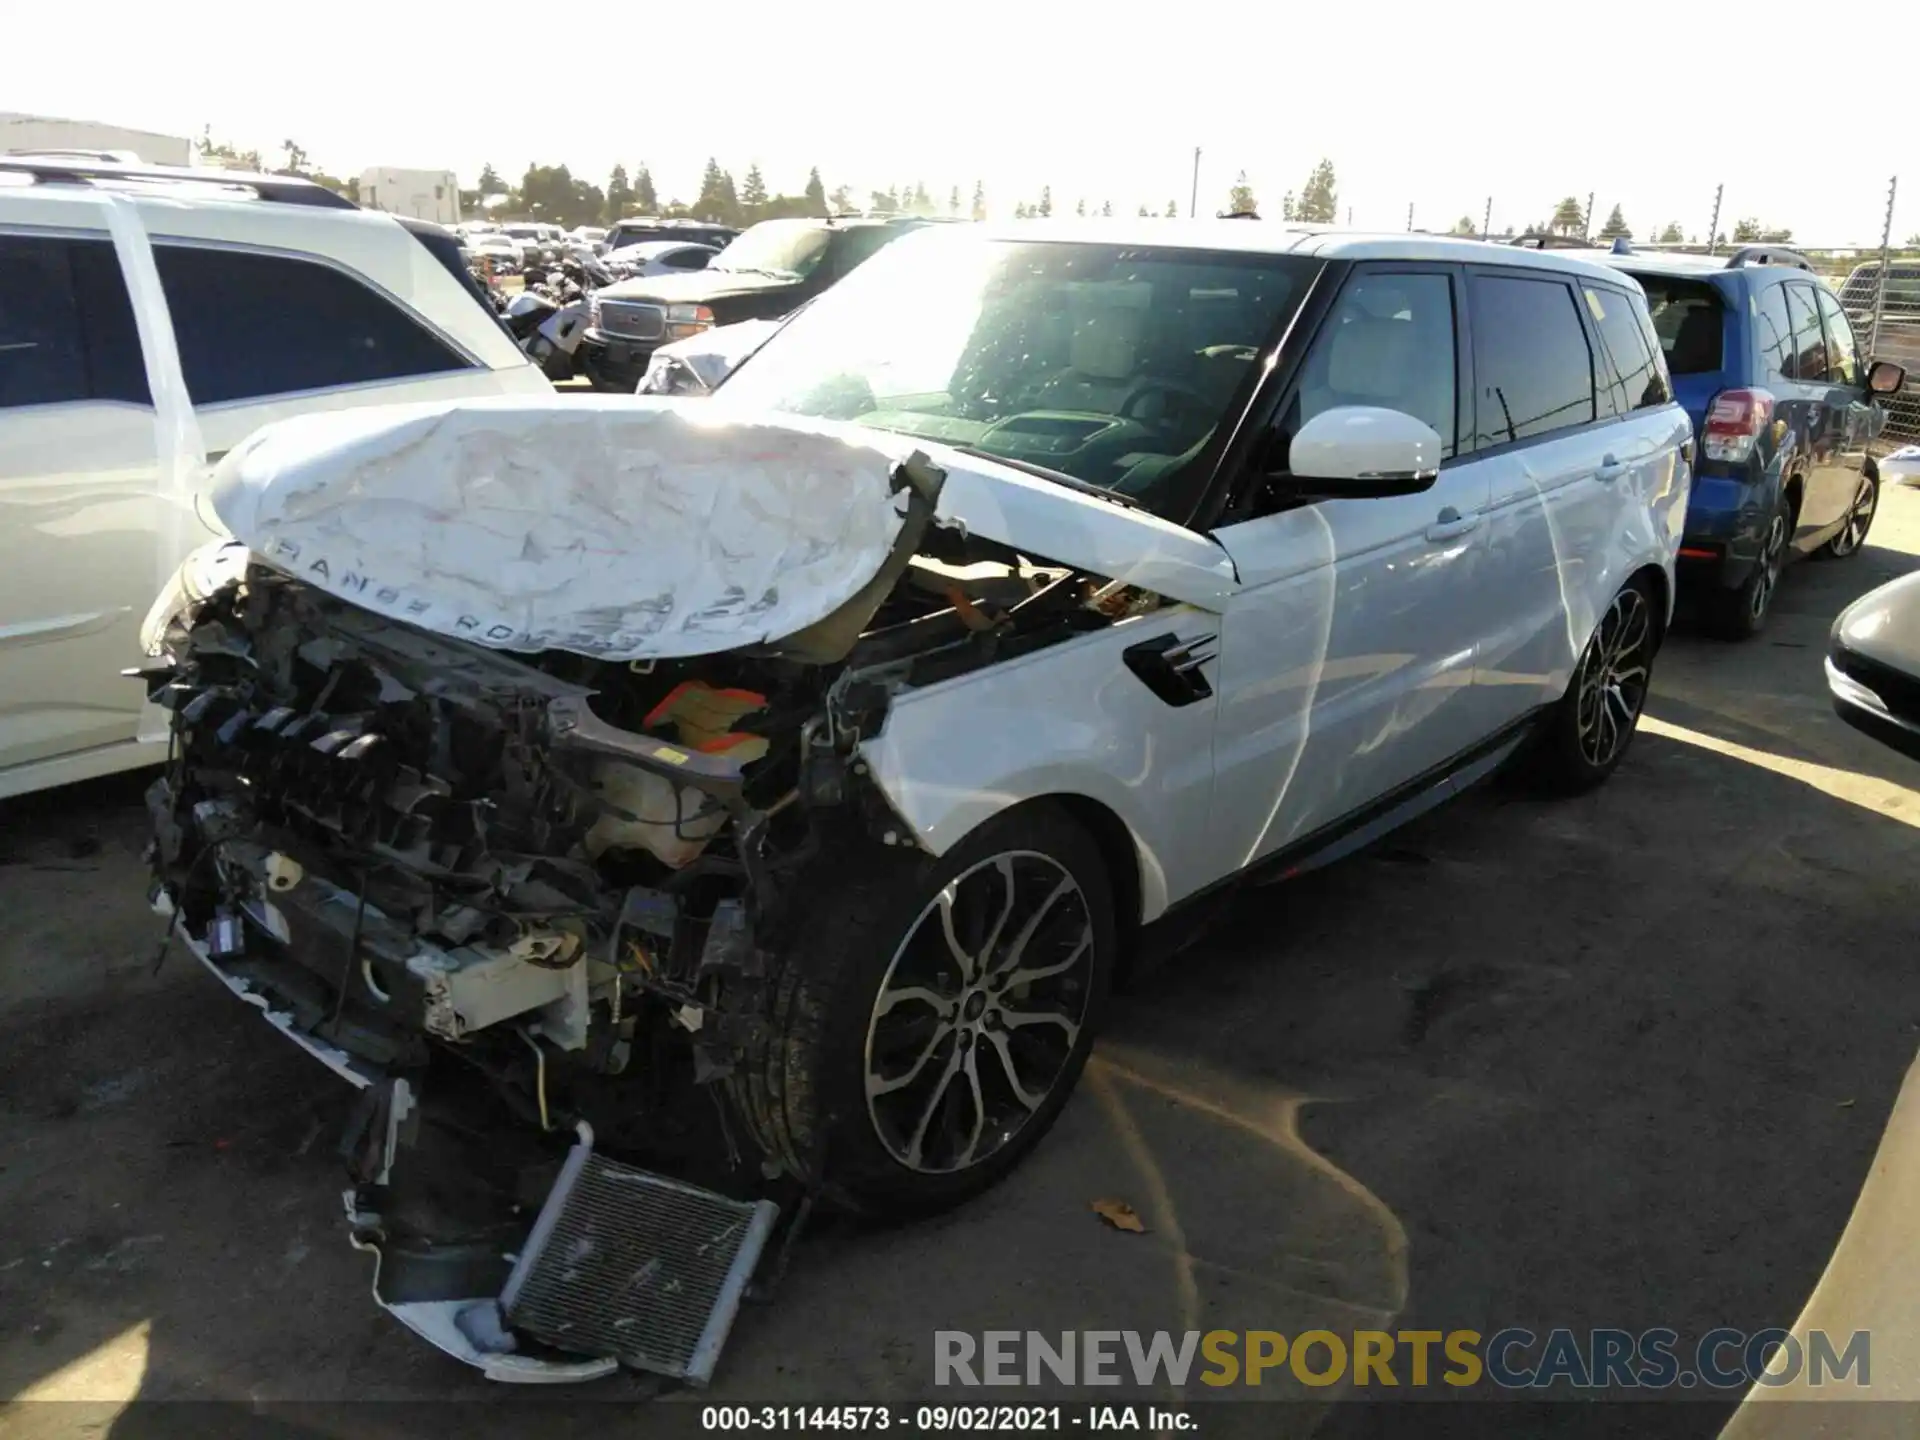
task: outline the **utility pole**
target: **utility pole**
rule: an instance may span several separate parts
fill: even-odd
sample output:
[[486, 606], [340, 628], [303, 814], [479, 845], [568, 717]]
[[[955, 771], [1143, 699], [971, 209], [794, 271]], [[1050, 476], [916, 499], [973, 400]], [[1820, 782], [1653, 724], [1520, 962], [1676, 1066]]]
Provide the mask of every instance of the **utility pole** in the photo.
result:
[[1414, 228], [1414, 205], [1411, 201], [1408, 208], [1407, 230], [1410, 234]]
[[1490, 228], [1492, 199], [1490, 195], [1486, 202], [1481, 235], [1482, 240], [1490, 239]]
[[1718, 218], [1720, 213], [1724, 188], [1724, 183], [1716, 186], [1716, 191], [1709, 231], [1707, 253], [1710, 257], [1717, 252]]
[[1190, 218], [1197, 218], [1197, 195], [1200, 161], [1202, 152], [1200, 147], [1195, 147], [1193, 154], [1192, 188], [1190, 198]]
[[1353, 222], [1353, 211], [1351, 206], [1350, 206], [1347, 213], [1347, 226], [1351, 229]]
[[1583, 221], [1583, 240], [1590, 242], [1592, 235], [1592, 220], [1594, 209], [1596, 192], [1590, 192]]
[[1889, 266], [1889, 254], [1897, 180], [1896, 176], [1890, 178], [1888, 196], [1880, 251], [1873, 320], [1867, 354], [1870, 358], [1877, 353]]

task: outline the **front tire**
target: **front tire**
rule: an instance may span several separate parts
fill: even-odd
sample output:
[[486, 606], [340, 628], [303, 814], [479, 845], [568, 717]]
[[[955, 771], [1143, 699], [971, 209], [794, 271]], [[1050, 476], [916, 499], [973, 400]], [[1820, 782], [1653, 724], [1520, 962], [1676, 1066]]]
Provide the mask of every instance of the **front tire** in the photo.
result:
[[941, 858], [891, 850], [868, 854], [810, 894], [791, 927], [794, 936], [772, 981], [772, 1034], [763, 1062], [733, 1082], [733, 1092], [769, 1159], [842, 1209], [870, 1216], [914, 1216], [950, 1207], [988, 1188], [1014, 1168], [1058, 1118], [1084, 1066], [1107, 1002], [1118, 942], [1111, 885], [1097, 844], [1063, 809], [1040, 801], [997, 816]]
[[1617, 768], [1631, 744], [1648, 693], [1652, 664], [1662, 638], [1663, 624], [1653, 586], [1643, 577], [1635, 577], [1613, 597], [1583, 652], [1567, 691], [1551, 714], [1533, 753], [1532, 776], [1548, 792], [1575, 795], [1596, 788]]

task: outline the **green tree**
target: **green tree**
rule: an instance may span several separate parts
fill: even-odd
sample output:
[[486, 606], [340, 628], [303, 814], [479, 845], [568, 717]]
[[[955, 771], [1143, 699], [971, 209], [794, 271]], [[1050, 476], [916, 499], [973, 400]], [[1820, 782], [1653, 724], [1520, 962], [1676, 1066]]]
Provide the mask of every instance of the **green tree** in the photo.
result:
[[1015, 219], [1019, 219], [1023, 220], [1029, 218], [1029, 209], [1025, 202], [1016, 202], [1013, 214]]
[[827, 196], [818, 169], [815, 167], [810, 169], [803, 196], [815, 209], [816, 213], [824, 213], [827, 209]]
[[756, 162], [749, 167], [740, 192], [739, 201], [743, 219], [757, 219], [768, 203], [769, 195], [761, 172]]
[[1043, 187], [1040, 200], [1034, 212], [1039, 218], [1050, 218], [1052, 214], [1052, 202], [1050, 185]]
[[1177, 203], [1175, 200], [1170, 199], [1166, 205], [1163, 218], [1178, 218], [1179, 213]]
[[974, 221], [984, 221], [987, 217], [987, 207], [983, 181], [976, 180], [973, 194], [971, 215]]
[[716, 158], [710, 156], [704, 170], [700, 189], [692, 205], [693, 212], [700, 218], [719, 223], [725, 223], [734, 219], [730, 203], [731, 181], [720, 168]]
[[1478, 234], [1478, 228], [1471, 216], [1463, 215], [1456, 222], [1451, 233], [1456, 236], [1471, 237]]
[[1338, 217], [1338, 195], [1335, 171], [1330, 159], [1323, 159], [1312, 171], [1295, 203], [1293, 219], [1308, 223], [1333, 223]]
[[1245, 170], [1238, 172], [1235, 182], [1228, 193], [1228, 213], [1256, 213], [1258, 206], [1257, 198], [1247, 179]]
[[1609, 241], [1619, 238], [1632, 239], [1633, 232], [1626, 222], [1620, 205], [1614, 204], [1605, 222], [1598, 233], [1598, 239]]
[[874, 191], [870, 192], [872, 210], [890, 214], [900, 212], [900, 194], [895, 188], [891, 187], [885, 191]]
[[923, 182], [916, 182], [913, 187], [909, 204], [911, 212], [918, 216], [932, 216], [936, 211], [936, 206]]
[[1113, 208], [1111, 200], [1103, 202], [1101, 209], [1101, 213], [1102, 217], [1111, 218], [1113, 214]]
[[1301, 218], [1298, 214], [1298, 206], [1293, 192], [1289, 191], [1283, 196], [1282, 209], [1282, 217], [1284, 221], [1296, 221]]
[[1083, 197], [1076, 202], [1076, 216], [1084, 218], [1086, 214], [1086, 203]]
[[1683, 242], [1683, 232], [1677, 222], [1669, 222], [1658, 234], [1658, 243], [1667, 244], [1677, 244]]
[[282, 148], [285, 155], [285, 172], [297, 175], [307, 174], [308, 168], [308, 152], [290, 138], [282, 141]]
[[628, 213], [633, 203], [633, 190], [624, 166], [616, 164], [612, 171], [606, 189], [606, 221], [610, 224], [617, 221]]
[[828, 197], [832, 211], [836, 213], [851, 213], [855, 208], [850, 188], [844, 184], [835, 188]]
[[1763, 227], [1759, 238], [1761, 242], [1775, 244], [1789, 244], [1792, 239], [1792, 232], [1789, 227]]
[[1570, 236], [1582, 233], [1585, 225], [1585, 213], [1577, 197], [1567, 196], [1558, 203], [1546, 228], [1551, 232]]
[[1150, 213], [1146, 204], [1142, 202], [1138, 205], [1137, 216], [1143, 218], [1150, 218]]
[[1748, 217], [1737, 220], [1732, 233], [1733, 242], [1737, 244], [1752, 243], [1760, 240], [1762, 231], [1760, 223], [1756, 218]]
[[642, 162], [634, 175], [632, 185], [632, 201], [635, 213], [643, 215], [654, 215], [660, 212], [660, 201], [650, 169]]
[[957, 184], [951, 188], [948, 205], [948, 214], [956, 218], [961, 212], [961, 192]]
[[476, 185], [478, 195], [484, 197], [509, 194], [509, 187], [491, 164], [484, 164]]

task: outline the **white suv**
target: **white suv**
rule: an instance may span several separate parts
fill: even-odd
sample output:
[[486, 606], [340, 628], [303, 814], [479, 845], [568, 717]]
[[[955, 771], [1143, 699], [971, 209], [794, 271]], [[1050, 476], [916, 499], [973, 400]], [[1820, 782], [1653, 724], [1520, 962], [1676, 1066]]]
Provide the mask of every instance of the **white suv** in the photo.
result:
[[152, 726], [143, 745], [139, 689], [120, 673], [138, 660], [137, 627], [159, 579], [211, 532], [194, 492], [207, 464], [266, 422], [325, 408], [551, 390], [486, 309], [458, 266], [451, 237], [349, 203], [301, 180], [0, 156], [0, 798], [158, 760], [164, 753], [164, 726]]
[[[1283, 878], [1355, 849], [1521, 753], [1553, 788], [1597, 785], [1626, 753], [1668, 620], [1693, 444], [1636, 281], [1602, 265], [1475, 242], [1163, 222], [1020, 230], [936, 226], [901, 240], [785, 324], [699, 405], [616, 397], [417, 406], [299, 419], [261, 432], [223, 463], [211, 500], [240, 544], [195, 558], [152, 614], [148, 684], [176, 718], [177, 760], [153, 791], [159, 893], [201, 958], [356, 1085], [415, 1084], [428, 1049], [445, 1041], [518, 1093], [617, 1118], [640, 1153], [647, 1123], [709, 1123], [716, 1098], [761, 1161], [871, 1212], [951, 1204], [1007, 1170], [1058, 1114], [1087, 1056], [1111, 979], [1154, 927], [1230, 884]], [[620, 1097], [628, 1070], [645, 1071], [652, 1110]]]

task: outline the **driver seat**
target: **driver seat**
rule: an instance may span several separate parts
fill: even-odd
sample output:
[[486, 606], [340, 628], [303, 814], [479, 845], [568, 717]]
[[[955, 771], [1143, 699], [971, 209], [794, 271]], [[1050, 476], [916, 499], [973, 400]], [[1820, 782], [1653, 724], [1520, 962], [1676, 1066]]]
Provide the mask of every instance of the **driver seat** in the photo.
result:
[[1037, 386], [1028, 403], [1029, 408], [1121, 415], [1143, 385], [1138, 373], [1147, 312], [1140, 306], [1108, 303], [1089, 307], [1078, 316], [1069, 343], [1069, 364]]

